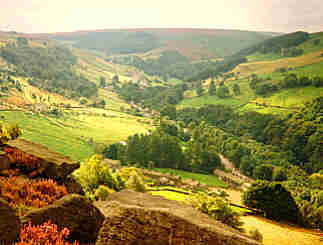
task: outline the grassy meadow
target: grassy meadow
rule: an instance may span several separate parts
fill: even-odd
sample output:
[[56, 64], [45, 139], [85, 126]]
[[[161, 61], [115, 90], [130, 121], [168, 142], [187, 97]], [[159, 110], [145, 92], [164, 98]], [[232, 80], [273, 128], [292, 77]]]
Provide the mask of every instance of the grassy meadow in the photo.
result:
[[58, 118], [35, 115], [19, 111], [15, 112], [0, 112], [1, 120], [10, 123], [18, 124], [23, 131], [22, 138], [45, 145], [52, 150], [59, 152], [76, 160], [83, 160], [95, 153], [95, 147], [99, 144], [108, 144], [124, 140], [129, 136], [133, 134], [146, 132], [151, 126], [138, 121], [138, 118], [120, 113], [105, 111], [106, 116], [99, 115], [94, 111], [92, 115], [83, 112], [73, 113], [67, 113], [63, 116]]
[[217, 176], [213, 175], [202, 174], [189, 172], [181, 170], [170, 169], [162, 168], [155, 168], [157, 169], [152, 169], [154, 170], [163, 173], [165, 173], [177, 175], [183, 178], [184, 179], [192, 179], [198, 181], [203, 184], [206, 184], [211, 186], [218, 187], [226, 188], [227, 186], [227, 184], [221, 181]]

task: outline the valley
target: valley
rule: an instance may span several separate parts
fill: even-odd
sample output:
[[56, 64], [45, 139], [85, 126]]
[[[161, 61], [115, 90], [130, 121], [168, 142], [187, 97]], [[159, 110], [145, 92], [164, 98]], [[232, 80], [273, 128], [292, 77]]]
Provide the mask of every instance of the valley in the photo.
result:
[[[160, 234], [169, 234], [170, 244], [202, 244], [238, 244], [290, 245], [322, 244], [323, 196], [323, 123], [323, 33], [294, 32], [290, 34], [208, 29], [142, 29], [106, 30], [48, 34], [0, 33], [0, 140], [1, 144], [0, 165], [0, 201], [6, 212], [0, 208], [0, 228], [9, 229], [2, 220], [10, 212], [15, 232], [10, 243], [20, 245], [29, 245], [21, 235], [37, 230], [49, 240], [56, 236], [65, 244], [89, 245], [128, 244], [133, 241], [144, 244], [161, 239]], [[39, 147], [65, 161], [42, 157], [14, 146], [21, 140], [32, 148]], [[68, 212], [73, 212], [73, 219], [66, 219], [59, 214]], [[44, 227], [52, 227], [53, 232], [44, 231]], [[0, 244], [4, 238], [0, 233]]]

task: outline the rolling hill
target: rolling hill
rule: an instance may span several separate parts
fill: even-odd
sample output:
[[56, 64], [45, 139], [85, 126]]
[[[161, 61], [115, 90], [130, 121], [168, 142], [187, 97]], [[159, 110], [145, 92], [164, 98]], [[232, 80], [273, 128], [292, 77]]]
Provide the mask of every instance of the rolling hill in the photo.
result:
[[84, 31], [66, 33], [38, 34], [27, 35], [28, 37], [39, 38], [50, 38], [65, 41], [74, 46], [85, 49], [92, 49], [102, 51], [107, 55], [120, 54], [143, 53], [154, 50], [171, 51], [176, 51], [192, 60], [228, 56], [233, 54], [244, 48], [248, 47], [278, 34], [276, 33], [266, 33], [246, 31], [232, 30], [202, 29], [154, 29], [145, 28], [141, 29], [131, 29]]

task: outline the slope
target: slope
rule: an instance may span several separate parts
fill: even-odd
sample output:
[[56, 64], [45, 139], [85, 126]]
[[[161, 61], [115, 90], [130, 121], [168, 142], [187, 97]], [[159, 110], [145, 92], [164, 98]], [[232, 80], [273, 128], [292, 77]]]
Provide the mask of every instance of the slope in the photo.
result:
[[142, 29], [98, 30], [94, 31], [85, 31], [66, 33], [42, 34], [31, 34], [27, 36], [41, 38], [39, 37], [53, 38], [59, 40], [69, 41], [74, 46], [87, 49], [94, 49], [103, 51], [109, 54], [119, 54], [142, 53], [156, 49], [173, 50], [179, 51], [183, 55], [192, 59], [199, 59], [203, 58], [228, 56], [242, 49], [278, 34], [272, 33], [262, 33], [246, 31], [232, 30], [202, 29], [154, 29], [144, 28]]

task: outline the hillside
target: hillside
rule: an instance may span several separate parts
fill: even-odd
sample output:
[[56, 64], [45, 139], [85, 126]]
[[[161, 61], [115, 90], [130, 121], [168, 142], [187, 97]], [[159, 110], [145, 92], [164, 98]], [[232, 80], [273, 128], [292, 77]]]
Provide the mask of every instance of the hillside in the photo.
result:
[[[251, 33], [197, 30], [148, 30], [143, 33], [134, 32], [112, 32], [91, 32], [68, 34], [56, 34], [61, 40], [48, 39], [48, 35], [35, 35], [30, 39], [17, 35], [5, 35], [0, 37], [0, 139], [3, 149], [0, 171], [0, 193], [9, 204], [13, 216], [20, 216], [22, 222], [34, 221], [32, 230], [36, 229], [34, 217], [49, 217], [61, 228], [72, 229], [71, 238], [84, 244], [105, 243], [114, 244], [122, 238], [139, 243], [158, 240], [160, 229], [166, 234], [177, 231], [176, 223], [181, 228], [178, 237], [171, 237], [175, 243], [181, 239], [189, 244], [199, 244], [201, 234], [208, 238], [221, 226], [220, 234], [234, 235], [236, 243], [256, 244], [263, 239], [265, 245], [294, 243], [301, 245], [306, 238], [313, 244], [319, 244], [322, 228], [322, 122], [323, 96], [322, 49], [318, 41], [322, 34], [295, 33], [264, 40], [242, 49], [227, 39], [218, 39], [219, 35], [244, 38]], [[37, 147], [47, 155], [66, 155], [67, 162], [57, 167], [55, 159], [43, 161], [37, 151]], [[106, 44], [108, 36], [112, 38], [107, 51], [105, 46], [89, 47], [94, 38]], [[192, 50], [197, 50], [199, 56], [191, 56], [185, 51], [187, 40], [195, 45]], [[216, 39], [212, 45], [203, 47], [209, 57], [196, 47], [212, 37]], [[219, 54], [218, 49], [223, 49], [222, 57], [238, 51], [245, 54], [213, 59]], [[183, 216], [186, 205], [190, 205], [187, 212], [189, 219]], [[229, 51], [224, 48], [224, 42], [232, 46]], [[143, 237], [138, 227], [148, 232]], [[127, 199], [136, 204], [129, 208]], [[211, 237], [206, 244], [211, 244], [216, 238]], [[74, 219], [65, 219], [75, 212]], [[199, 232], [191, 237], [193, 228]], [[75, 192], [84, 196], [67, 195]], [[273, 232], [279, 232], [279, 237], [272, 236]], [[205, 223], [213, 225], [204, 230]], [[165, 213], [164, 207], [172, 207]], [[98, 215], [88, 217], [94, 211]], [[292, 240], [289, 234], [296, 236]]]
[[[104, 144], [113, 143], [125, 139], [134, 133], [145, 132], [151, 127], [151, 120], [134, 116], [130, 104], [121, 99], [111, 85], [112, 79], [118, 74], [117, 84], [125, 83], [137, 77], [139, 82], [147, 81], [150, 77], [131, 67], [126, 67], [109, 63], [93, 53], [77, 49], [68, 49], [53, 41], [48, 40], [44, 41], [26, 39], [16, 35], [6, 33], [0, 36], [0, 82], [0, 112], [1, 120], [8, 123], [19, 124], [23, 131], [23, 138], [45, 145], [54, 150], [67, 155], [76, 160], [82, 160], [89, 157]], [[104, 86], [99, 84], [104, 79]], [[67, 86], [68, 82], [72, 86]]]
[[[299, 32], [269, 39], [261, 44], [243, 50], [239, 53], [247, 55], [245, 62], [240, 63], [226, 73], [216, 72], [216, 67], [211, 71], [199, 74], [196, 78], [204, 79], [207, 78], [203, 84], [204, 93], [198, 97], [196, 93], [196, 88], [186, 91], [184, 100], [178, 106], [179, 108], [188, 107], [200, 107], [206, 104], [220, 104], [232, 106], [242, 111], [254, 110], [259, 112], [280, 114], [287, 113], [295, 107], [302, 107], [304, 103], [322, 95], [323, 91], [321, 85], [311, 86], [310, 82], [300, 86], [296, 84], [283, 85], [288, 77], [295, 76], [300, 80], [309, 78], [311, 79], [315, 78], [318, 82], [323, 76], [322, 70], [323, 60], [322, 33], [307, 34]], [[212, 77], [218, 86], [223, 83], [230, 90], [226, 97], [220, 97], [216, 95], [208, 95], [208, 89], [212, 79], [206, 77]], [[288, 54], [282, 54], [281, 51], [287, 45], [302, 52], [293, 57]], [[266, 45], [277, 48], [279, 52], [269, 50], [263, 53], [259, 53]], [[234, 88], [238, 86], [240, 90], [238, 94], [234, 92]], [[300, 40], [300, 36], [305, 38]], [[252, 79], [254, 84], [251, 84]]]
[[278, 34], [272, 33], [261, 33], [245, 31], [206, 29], [146, 29], [132, 29], [110, 30], [85, 31], [66, 33], [42, 34], [34, 34], [30, 37], [40, 37], [53, 38], [59, 40], [63, 40], [77, 47], [87, 49], [93, 49], [102, 51], [109, 55], [116, 54], [142, 53], [160, 48], [164, 51], [177, 51], [181, 54], [191, 59], [198, 59], [219, 57], [228, 56], [238, 51], [251, 45]]

